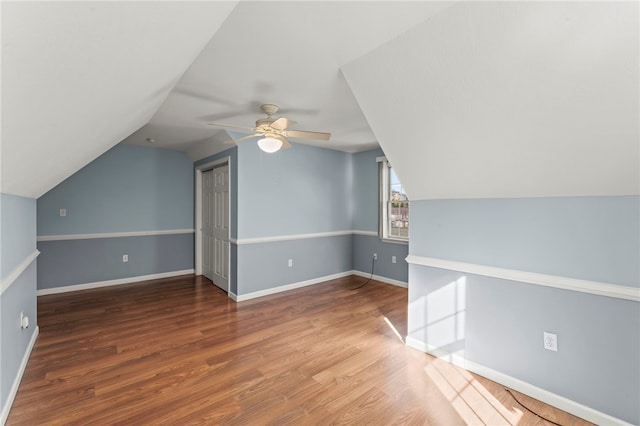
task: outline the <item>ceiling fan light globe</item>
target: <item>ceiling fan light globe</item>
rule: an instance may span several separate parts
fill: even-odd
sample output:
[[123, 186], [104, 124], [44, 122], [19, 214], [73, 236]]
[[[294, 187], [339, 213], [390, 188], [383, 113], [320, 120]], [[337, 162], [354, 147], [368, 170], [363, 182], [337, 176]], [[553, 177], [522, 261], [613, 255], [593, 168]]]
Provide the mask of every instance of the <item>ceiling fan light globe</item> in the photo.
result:
[[260, 149], [265, 152], [269, 153], [273, 153], [279, 151], [283, 144], [282, 140], [266, 137], [261, 139], [257, 142]]

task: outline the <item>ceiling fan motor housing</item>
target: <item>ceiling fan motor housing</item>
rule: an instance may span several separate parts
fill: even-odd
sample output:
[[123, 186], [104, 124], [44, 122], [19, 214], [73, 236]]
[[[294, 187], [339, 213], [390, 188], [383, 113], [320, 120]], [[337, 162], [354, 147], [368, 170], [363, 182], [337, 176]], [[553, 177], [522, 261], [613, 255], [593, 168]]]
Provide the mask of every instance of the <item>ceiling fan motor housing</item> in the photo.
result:
[[277, 105], [273, 104], [263, 104], [261, 107], [262, 110], [270, 117], [274, 115], [279, 109], [279, 107]]
[[256, 122], [256, 128], [270, 127], [269, 126], [276, 120], [273, 118], [265, 118], [261, 119], [258, 119]]
[[279, 109], [278, 105], [272, 104], [264, 104], [260, 107], [266, 115], [267, 113], [267, 118], [258, 119], [256, 122], [256, 128], [258, 129], [262, 128], [263, 129], [269, 127], [275, 120], [273, 116]]

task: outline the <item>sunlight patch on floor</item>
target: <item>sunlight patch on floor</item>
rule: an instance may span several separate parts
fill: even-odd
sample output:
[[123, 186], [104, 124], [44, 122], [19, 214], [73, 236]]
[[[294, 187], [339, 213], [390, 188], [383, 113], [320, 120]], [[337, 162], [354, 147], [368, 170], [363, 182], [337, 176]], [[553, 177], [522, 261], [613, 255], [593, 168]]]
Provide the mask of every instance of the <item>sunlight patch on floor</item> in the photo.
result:
[[393, 332], [399, 339], [403, 344], [404, 342], [403, 338], [396, 328], [389, 319], [385, 316], [383, 318], [386, 323]]
[[425, 367], [425, 372], [436, 385], [442, 393], [451, 403], [454, 408], [467, 424], [482, 424], [493, 425], [502, 424], [517, 425], [523, 415], [522, 411], [509, 409], [504, 406], [478, 381], [469, 373], [441, 360], [436, 360]]

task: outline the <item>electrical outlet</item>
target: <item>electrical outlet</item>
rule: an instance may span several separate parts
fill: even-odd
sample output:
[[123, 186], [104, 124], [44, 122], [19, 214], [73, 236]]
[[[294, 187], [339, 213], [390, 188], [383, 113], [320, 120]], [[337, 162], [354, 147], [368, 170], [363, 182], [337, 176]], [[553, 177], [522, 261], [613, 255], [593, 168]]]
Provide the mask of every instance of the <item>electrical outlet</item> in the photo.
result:
[[122, 257], [122, 262], [124, 262], [124, 263], [128, 262], [128, 255], [126, 254], [125, 253]]
[[29, 317], [24, 315], [24, 312], [21, 312], [20, 315], [20, 327], [23, 329], [27, 329], [29, 326]]
[[60, 209], [59, 212], [60, 217], [66, 217], [66, 209]]
[[292, 259], [288, 259], [288, 267], [291, 267], [289, 268], [293, 267], [293, 261]]
[[378, 257], [377, 253], [373, 253], [373, 259], [376, 260], [378, 259]]
[[397, 263], [397, 259], [396, 256], [392, 256], [392, 259], [391, 260], [393, 264]]
[[558, 348], [557, 335], [553, 333], [545, 332], [543, 333], [544, 339], [544, 348], [548, 350], [554, 351], [558, 352]]

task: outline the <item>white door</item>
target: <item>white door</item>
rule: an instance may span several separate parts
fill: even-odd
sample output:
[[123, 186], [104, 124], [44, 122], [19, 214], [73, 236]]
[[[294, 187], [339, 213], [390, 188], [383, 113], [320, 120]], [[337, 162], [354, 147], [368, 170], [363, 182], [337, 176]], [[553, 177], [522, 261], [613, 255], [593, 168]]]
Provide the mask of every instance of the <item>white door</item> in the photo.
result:
[[203, 260], [203, 275], [212, 280], [215, 285], [228, 292], [229, 288], [229, 252], [230, 248], [229, 237], [229, 167], [225, 165], [202, 173], [202, 184], [203, 192], [202, 196], [203, 206], [202, 222]]
[[214, 254], [213, 250], [214, 244], [213, 232], [215, 219], [213, 204], [214, 194], [213, 190], [214, 186], [214, 174], [212, 170], [202, 172], [202, 271], [203, 275], [213, 281], [213, 274]]

